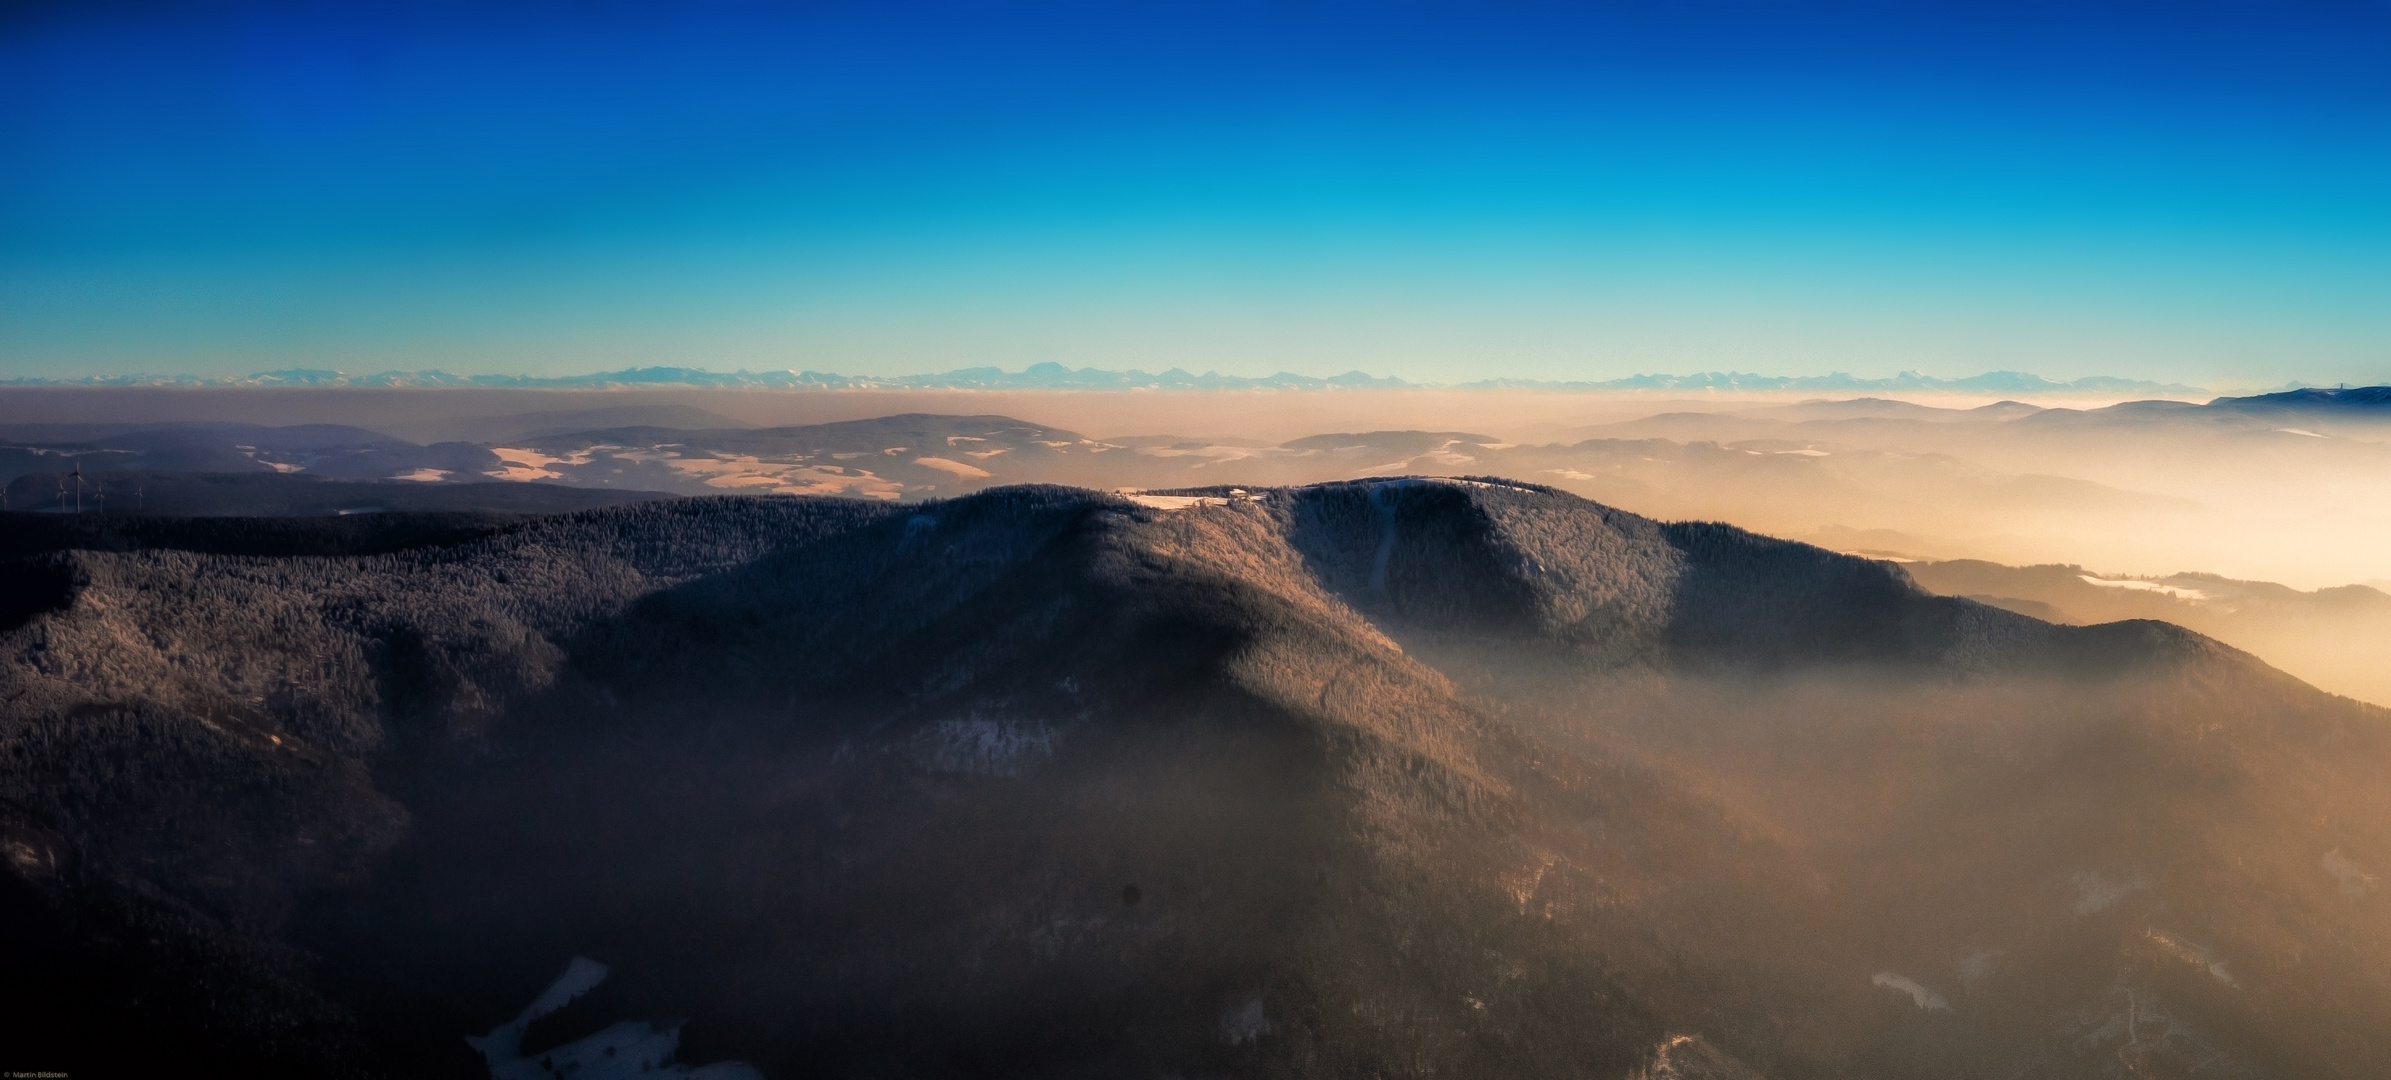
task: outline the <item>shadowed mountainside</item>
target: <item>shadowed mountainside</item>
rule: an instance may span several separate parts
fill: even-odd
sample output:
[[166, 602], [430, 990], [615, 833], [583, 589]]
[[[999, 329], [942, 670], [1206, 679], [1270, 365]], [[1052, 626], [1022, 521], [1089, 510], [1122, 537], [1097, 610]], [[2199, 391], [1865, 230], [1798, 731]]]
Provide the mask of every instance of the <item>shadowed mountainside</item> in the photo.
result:
[[18, 545], [0, 666], [0, 830], [9, 949], [29, 972], [3, 1004], [38, 1034], [28, 1053], [83, 1073], [208, 1064], [272, 1075], [482, 1075], [463, 1039], [512, 1017], [576, 955], [610, 965], [607, 985], [526, 1029], [527, 1057], [626, 1017], [687, 1017], [684, 1053], [794, 1075], [1910, 1076], [2372, 1076], [2391, 1053], [2376, 1022], [2391, 997], [2391, 917], [2373, 873], [2391, 864], [2391, 746], [2384, 712], [2318, 692], [2213, 641], [2159, 622], [2066, 627], [1918, 589], [1899, 568], [1707, 524], [1662, 524], [1528, 484], [1400, 478], [1259, 491], [1195, 490], [1172, 512], [1070, 488], [1008, 488], [931, 504], [757, 498], [674, 501], [420, 533], [318, 554], [241, 554], [146, 527], [123, 544]]

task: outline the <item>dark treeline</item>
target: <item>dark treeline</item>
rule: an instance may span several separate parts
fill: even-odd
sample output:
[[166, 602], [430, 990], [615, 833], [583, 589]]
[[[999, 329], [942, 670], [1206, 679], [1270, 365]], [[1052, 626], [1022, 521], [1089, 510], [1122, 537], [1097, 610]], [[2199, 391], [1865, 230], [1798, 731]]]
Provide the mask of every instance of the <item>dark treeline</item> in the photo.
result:
[[488, 534], [520, 519], [521, 515], [459, 512], [451, 513], [403, 513], [300, 518], [234, 516], [181, 519], [146, 516], [15, 514], [0, 515], [0, 559], [67, 550], [114, 551], [167, 550], [266, 557], [364, 555], [425, 546], [447, 546]]

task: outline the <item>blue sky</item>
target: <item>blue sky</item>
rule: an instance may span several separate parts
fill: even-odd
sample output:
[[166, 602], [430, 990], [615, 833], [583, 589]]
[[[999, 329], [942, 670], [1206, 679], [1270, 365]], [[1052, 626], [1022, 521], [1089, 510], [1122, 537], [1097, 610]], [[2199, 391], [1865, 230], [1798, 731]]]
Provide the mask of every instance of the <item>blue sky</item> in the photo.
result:
[[2391, 4], [1385, 3], [584, 3], [16, 5], [0, 13], [0, 373], [244, 372], [284, 367], [570, 373], [653, 363], [893, 374], [992, 363], [1327, 373], [1355, 368], [1418, 379], [1607, 377], [1650, 371], [2118, 374], [2225, 386], [2391, 378]]

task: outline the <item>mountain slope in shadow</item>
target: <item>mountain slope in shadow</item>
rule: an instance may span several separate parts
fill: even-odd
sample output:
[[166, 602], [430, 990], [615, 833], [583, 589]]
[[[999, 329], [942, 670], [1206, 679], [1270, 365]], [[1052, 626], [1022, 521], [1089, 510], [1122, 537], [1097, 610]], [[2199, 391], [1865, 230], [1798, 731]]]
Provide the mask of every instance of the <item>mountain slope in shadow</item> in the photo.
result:
[[[2372, 1076], [2390, 1053], [2375, 1022], [2391, 998], [2391, 925], [2374, 874], [2391, 863], [2385, 713], [2315, 691], [2215, 642], [2158, 622], [2068, 628], [1917, 589], [1898, 568], [1705, 524], [1661, 524], [1528, 484], [1410, 478], [1202, 496], [1176, 512], [1067, 488], [1010, 488], [935, 504], [735, 499], [656, 503], [518, 522], [355, 555], [250, 556], [158, 546], [26, 553], [14, 569], [48, 576], [0, 647], [0, 814], [12, 948], [49, 987], [5, 1006], [42, 1020], [36, 1053], [95, 1072], [198, 1060], [284, 1075], [487, 1075], [463, 1038], [514, 1017], [576, 955], [609, 965], [607, 984], [525, 1027], [526, 1061], [631, 1017], [676, 1018], [689, 1061], [746, 1060], [767, 1075], [2042, 1076]], [[103, 1034], [129, 1025], [160, 1036], [132, 1046]]]

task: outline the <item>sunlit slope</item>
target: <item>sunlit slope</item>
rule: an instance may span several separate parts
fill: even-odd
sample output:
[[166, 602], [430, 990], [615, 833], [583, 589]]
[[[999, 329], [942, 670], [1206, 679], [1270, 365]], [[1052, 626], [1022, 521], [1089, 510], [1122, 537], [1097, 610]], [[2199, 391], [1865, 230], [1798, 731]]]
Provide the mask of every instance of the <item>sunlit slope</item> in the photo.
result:
[[1173, 512], [1064, 488], [1007, 489], [938, 504], [726, 499], [617, 508], [448, 536], [378, 555], [244, 557], [173, 549], [52, 553], [21, 564], [1, 679], [11, 923], [58, 989], [11, 1004], [84, 1053], [116, 1027], [180, 1033], [213, 1060], [293, 1075], [476, 1072], [461, 1039], [510, 1017], [575, 954], [613, 966], [604, 999], [533, 1026], [529, 1053], [626, 1016], [688, 1016], [687, 1057], [754, 1061], [768, 1075], [1694, 1075], [2136, 1075], [2371, 1076], [2380, 1070], [2391, 920], [2372, 875], [2389, 865], [2385, 714], [2319, 693], [2209, 640], [2156, 622], [2065, 628], [1917, 589], [1895, 568], [1711, 525], [1664, 525], [1531, 485], [1398, 479], [1213, 496]]

